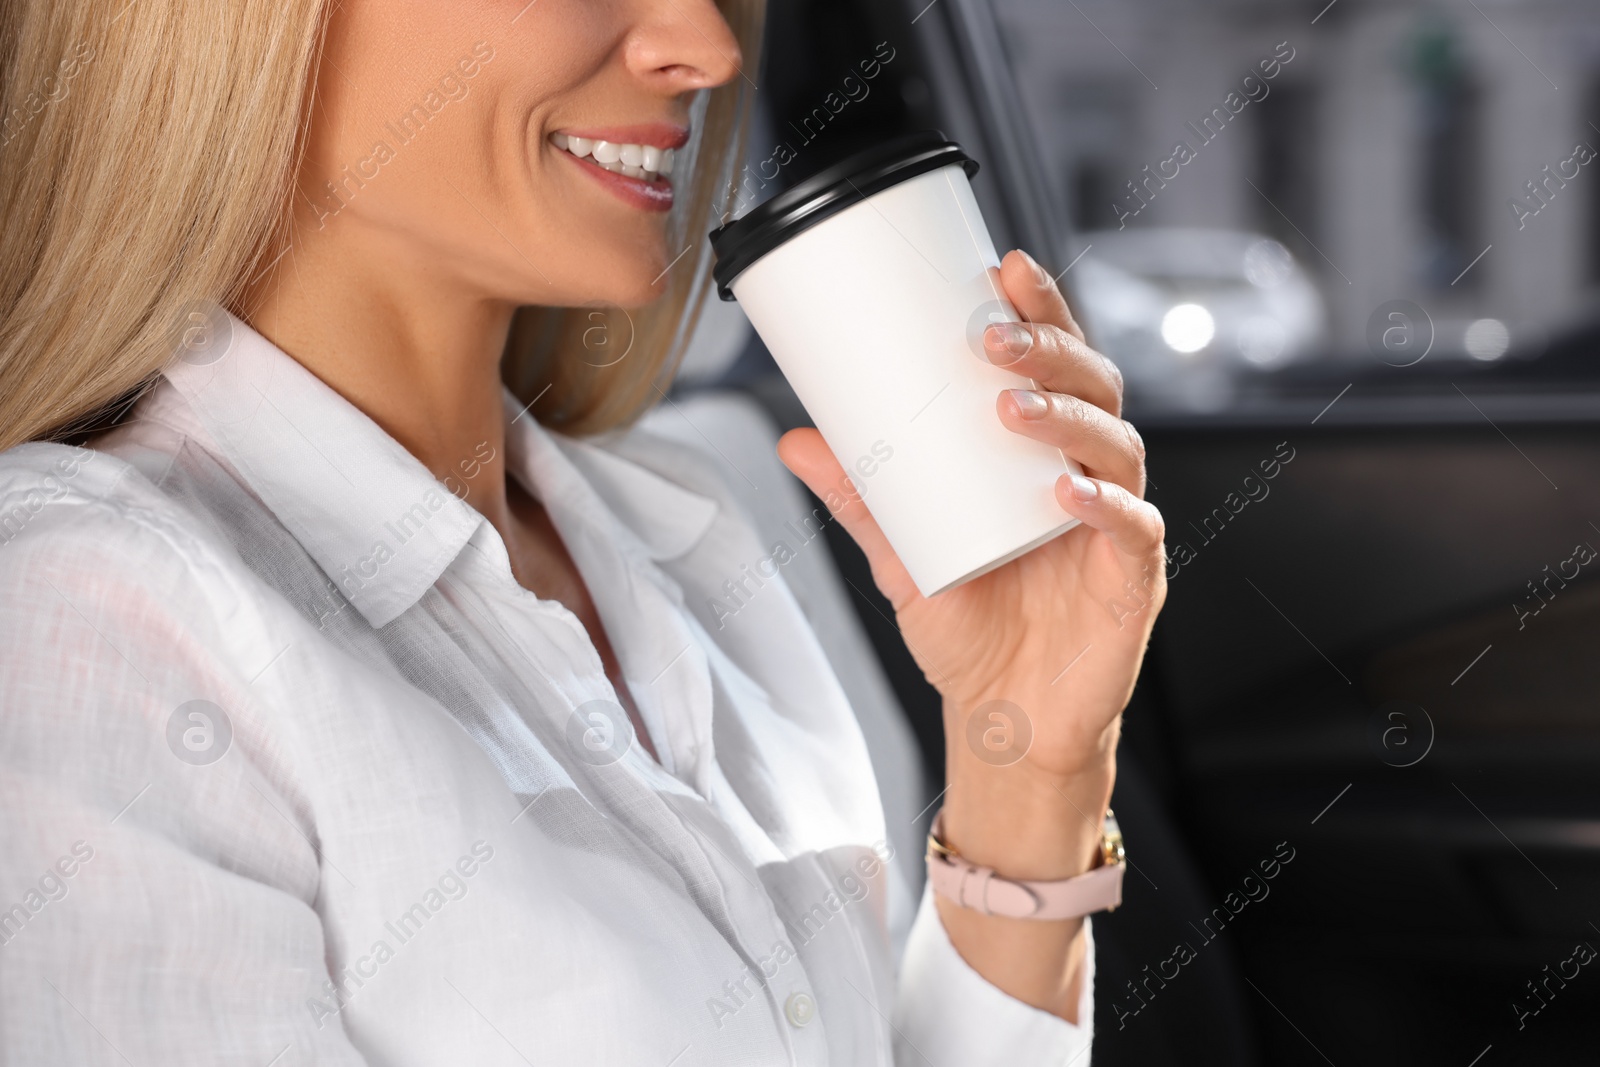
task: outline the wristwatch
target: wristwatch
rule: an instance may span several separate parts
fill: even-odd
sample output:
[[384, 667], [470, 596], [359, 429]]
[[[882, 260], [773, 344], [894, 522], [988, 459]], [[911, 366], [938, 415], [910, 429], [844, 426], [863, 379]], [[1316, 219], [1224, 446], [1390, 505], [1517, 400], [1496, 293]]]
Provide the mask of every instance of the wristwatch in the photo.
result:
[[1068, 920], [1104, 910], [1113, 912], [1120, 904], [1126, 857], [1121, 833], [1111, 809], [1107, 810], [1101, 838], [1100, 865], [1081, 875], [1058, 881], [1026, 881], [1003, 878], [991, 868], [972, 865], [942, 841], [942, 810], [936, 817], [928, 837], [926, 858], [929, 880], [935, 893], [959, 905], [990, 915], [1033, 920]]

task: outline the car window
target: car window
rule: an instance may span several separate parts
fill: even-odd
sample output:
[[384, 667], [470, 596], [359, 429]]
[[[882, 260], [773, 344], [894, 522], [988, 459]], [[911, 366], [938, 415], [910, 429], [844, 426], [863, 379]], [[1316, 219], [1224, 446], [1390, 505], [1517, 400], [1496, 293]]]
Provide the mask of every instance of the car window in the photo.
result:
[[1060, 216], [1069, 226], [1063, 276], [1096, 343], [1123, 366], [1133, 407], [1149, 412], [1227, 415], [1354, 386], [1354, 395], [1567, 387], [1594, 379], [1600, 254], [1600, 49], [1594, 48], [1592, 4], [1505, 5], [1462, 3], [1174, 3], [1169, 0], [995, 0], [999, 23]]

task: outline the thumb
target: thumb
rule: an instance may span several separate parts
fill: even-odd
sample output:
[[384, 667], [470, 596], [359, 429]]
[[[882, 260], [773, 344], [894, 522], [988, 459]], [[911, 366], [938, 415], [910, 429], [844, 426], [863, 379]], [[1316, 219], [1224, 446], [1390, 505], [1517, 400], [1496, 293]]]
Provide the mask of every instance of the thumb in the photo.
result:
[[777, 448], [778, 456], [790, 471], [821, 499], [866, 555], [876, 584], [897, 612], [908, 601], [920, 596], [909, 574], [868, 509], [857, 487], [828, 446], [818, 430], [809, 427], [789, 431], [780, 438]]

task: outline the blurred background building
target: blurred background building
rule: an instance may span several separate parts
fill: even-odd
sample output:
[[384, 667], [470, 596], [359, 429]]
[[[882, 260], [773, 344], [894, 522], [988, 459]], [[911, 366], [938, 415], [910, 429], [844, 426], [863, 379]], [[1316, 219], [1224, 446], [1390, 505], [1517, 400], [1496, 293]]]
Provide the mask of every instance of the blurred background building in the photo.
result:
[[[1430, 360], [1536, 360], [1554, 339], [1591, 327], [1600, 287], [1600, 61], [1600, 4], [1583, 0], [997, 0], [1002, 29], [1063, 217], [1071, 219], [1083, 265], [1067, 273], [1093, 326], [1109, 282], [1091, 267], [1101, 255], [1127, 270], [1126, 235], [1151, 231], [1133, 273], [1148, 278], [1149, 258], [1190, 261], [1192, 229], [1256, 234], [1280, 241], [1321, 294], [1321, 315], [1283, 323], [1283, 336], [1231, 332], [1217, 328], [1211, 354], [1167, 349], [1159, 354], [1178, 370], [1206, 360], [1250, 364], [1372, 359], [1368, 325], [1387, 302], [1406, 299], [1423, 309], [1435, 335]], [[1228, 399], [1196, 377], [1192, 407], [1221, 407]], [[1142, 358], [1112, 337], [1101, 339], [1120, 360]], [[1194, 150], [1187, 162], [1172, 161], [1180, 142]], [[1180, 350], [1205, 334], [1179, 330]], [[1277, 58], [1275, 77], [1265, 78], [1260, 62]]]

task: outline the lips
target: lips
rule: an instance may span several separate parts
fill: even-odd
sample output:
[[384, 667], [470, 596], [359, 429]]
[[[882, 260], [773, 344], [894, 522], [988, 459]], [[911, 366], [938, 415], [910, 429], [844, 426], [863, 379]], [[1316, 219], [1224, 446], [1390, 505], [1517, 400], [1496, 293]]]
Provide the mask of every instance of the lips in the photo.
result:
[[550, 144], [631, 205], [645, 210], [666, 211], [673, 204], [673, 188], [670, 180], [676, 161], [677, 151], [688, 141], [689, 130], [660, 123], [630, 127], [563, 129], [549, 135]]

